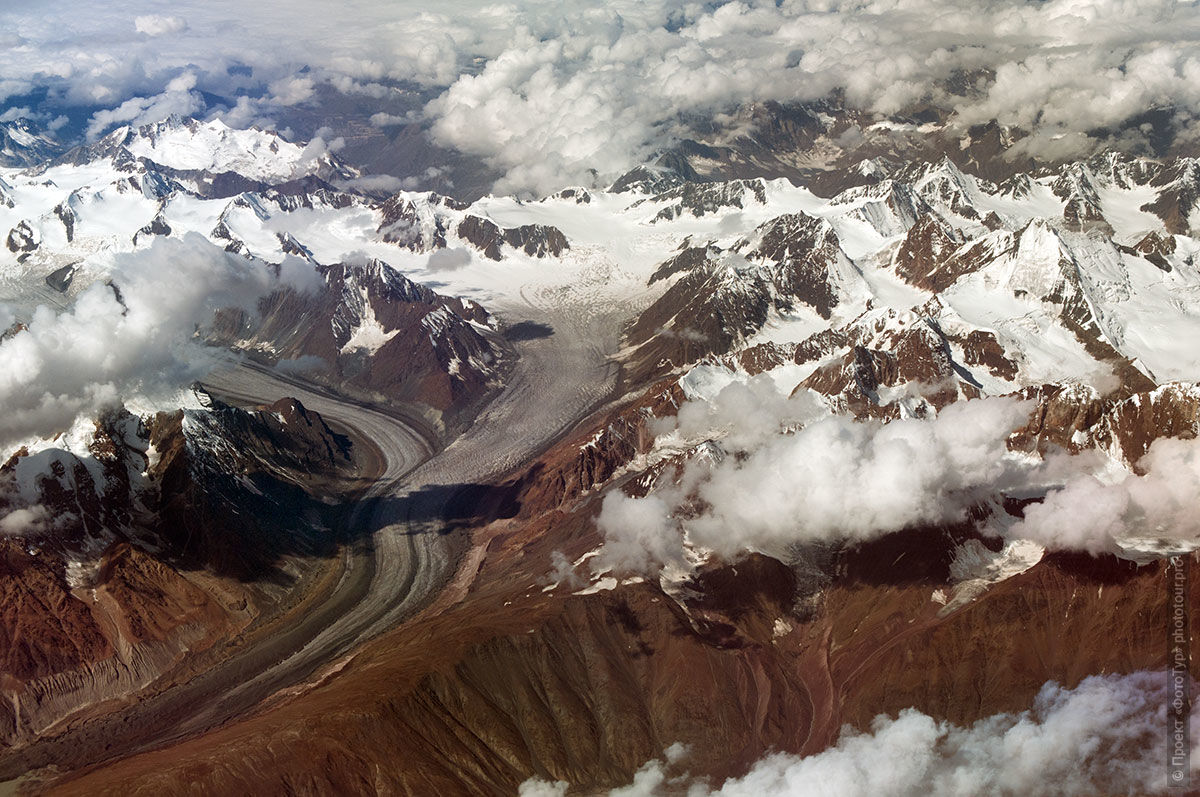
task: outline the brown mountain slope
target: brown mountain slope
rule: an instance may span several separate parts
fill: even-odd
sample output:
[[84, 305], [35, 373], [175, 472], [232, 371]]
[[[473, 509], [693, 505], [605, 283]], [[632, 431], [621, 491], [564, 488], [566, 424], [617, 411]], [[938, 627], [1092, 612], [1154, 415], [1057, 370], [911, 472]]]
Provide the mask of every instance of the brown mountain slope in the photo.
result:
[[557, 550], [570, 562], [596, 546], [595, 500], [557, 502], [541, 478], [563, 486], [563, 472], [590, 434], [579, 434], [549, 453], [520, 483], [509, 483], [524, 502], [515, 518], [493, 521], [471, 531], [471, 545], [449, 590], [416, 620], [366, 646], [306, 690], [292, 690], [254, 717], [180, 744], [96, 769], [51, 787], [58, 794], [277, 793], [510, 794], [532, 774], [595, 789], [628, 783], [635, 769], [677, 740], [690, 745], [690, 772], [720, 778], [740, 773], [769, 750], [813, 753], [831, 745], [844, 722], [864, 729], [874, 715], [912, 707], [956, 723], [1027, 707], [1046, 680], [1074, 686], [1086, 675], [1165, 666], [1168, 593], [1162, 563], [1139, 567], [1113, 558], [1053, 554], [954, 611], [946, 611], [934, 591], [953, 592], [948, 565], [963, 529], [912, 529], [860, 547], [810, 551], [791, 567], [761, 556], [706, 567], [691, 586], [694, 597], [680, 601], [651, 582], [633, 582], [585, 594], [571, 594], [586, 582], [549, 588], [546, 575]]

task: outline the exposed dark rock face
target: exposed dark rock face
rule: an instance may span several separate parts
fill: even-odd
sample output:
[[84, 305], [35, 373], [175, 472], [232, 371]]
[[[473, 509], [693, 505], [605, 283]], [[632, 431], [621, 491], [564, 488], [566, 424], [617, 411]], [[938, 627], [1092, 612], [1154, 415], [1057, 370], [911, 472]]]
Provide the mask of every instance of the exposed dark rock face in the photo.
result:
[[[380, 205], [382, 217], [378, 230], [384, 241], [415, 251], [424, 251], [446, 246], [446, 222], [436, 214], [427, 219], [413, 202], [399, 195], [390, 198]], [[438, 201], [431, 195], [431, 203]]]
[[651, 277], [650, 284], [672, 278], [676, 281], [626, 329], [626, 340], [637, 348], [630, 375], [637, 384], [709, 355], [724, 354], [761, 329], [773, 312], [790, 312], [803, 305], [827, 319], [839, 302], [839, 275], [857, 270], [842, 251], [836, 234], [827, 222], [800, 213], [781, 216], [762, 224], [751, 236], [737, 242], [732, 249], [733, 261], [727, 261], [714, 246], [696, 247], [686, 243], [679, 253], [660, 265]]
[[1044, 452], [1054, 445], [1072, 452], [1092, 447], [1104, 450], [1135, 467], [1155, 439], [1169, 437], [1194, 438], [1200, 428], [1200, 388], [1193, 384], [1170, 383], [1150, 390], [1126, 396], [1116, 395], [1101, 397], [1096, 391], [1076, 385], [1047, 385], [1023, 391], [1022, 395], [1037, 400], [1037, 405], [1027, 426], [1018, 432], [1013, 442], [1014, 447]]
[[671, 221], [685, 214], [699, 217], [732, 208], [742, 209], [749, 202], [766, 203], [765, 185], [762, 180], [733, 180], [726, 182], [707, 183], [689, 182], [656, 194], [644, 202], [669, 203], [655, 215], [654, 221]]
[[709, 267], [713, 264], [712, 257], [720, 253], [719, 249], [710, 245], [702, 246], [689, 246], [690, 241], [684, 244], [679, 253], [660, 264], [649, 280], [648, 284], [652, 285], [656, 282], [666, 279], [678, 273], [695, 271]]
[[795, 389], [812, 390], [830, 398], [835, 409], [862, 418], [871, 417], [889, 419], [899, 417], [901, 405], [893, 398], [884, 399], [881, 389], [908, 386], [919, 392], [919, 402], [909, 407], [913, 414], [921, 416], [962, 398], [974, 398], [980, 395], [978, 386], [954, 360], [946, 339], [939, 329], [929, 324], [920, 324], [906, 329], [880, 343], [881, 348], [872, 349], [856, 344], [839, 360], [819, 367]]
[[299, 294], [289, 288], [262, 299], [257, 316], [240, 312], [219, 313], [213, 336], [214, 341], [252, 351], [273, 361], [310, 359], [309, 376], [369, 400], [421, 404], [445, 413], [447, 425], [468, 404], [479, 399], [495, 379], [504, 348], [487, 327], [487, 311], [472, 301], [443, 296], [411, 281], [380, 261], [360, 265], [339, 264], [319, 267], [326, 285], [314, 294]]
[[503, 235], [504, 240], [508, 245], [522, 250], [528, 255], [539, 258], [549, 256], [558, 257], [569, 248], [569, 243], [563, 233], [556, 228], [545, 225], [524, 225], [519, 227], [506, 229]]
[[71, 209], [66, 203], [61, 203], [53, 209], [54, 214], [59, 218], [63, 225], [67, 241], [70, 242], [74, 239], [74, 231], [76, 219], [75, 213]]
[[1153, 231], [1148, 233], [1132, 247], [1118, 247], [1123, 251], [1131, 254], [1140, 255], [1160, 269], [1166, 272], [1170, 272], [1172, 268], [1168, 258], [1175, 253], [1177, 245], [1173, 235], [1164, 235]]
[[458, 226], [456, 230], [457, 235], [480, 251], [486, 257], [493, 260], [501, 260], [501, 247], [504, 237], [499, 227], [493, 221], [469, 214]]
[[[613, 193], [624, 193], [635, 191], [651, 195], [658, 195], [677, 187], [687, 179], [672, 169], [659, 166], [655, 167], [643, 165], [636, 167], [620, 177], [612, 184], [608, 190]], [[687, 173], [694, 174], [691, 170], [687, 169]]]
[[[837, 235], [827, 223], [803, 214], [789, 214], [766, 223], [755, 232], [759, 237], [757, 245], [744, 252], [748, 260], [775, 264], [766, 271], [776, 297], [776, 305], [781, 309], [790, 309], [794, 302], [811, 306], [822, 317], [828, 319], [838, 302], [834, 272], [838, 259], [849, 262], [840, 249]], [[747, 247], [747, 241], [734, 246], [740, 252]]]
[[447, 235], [451, 233], [491, 260], [501, 260], [506, 246], [519, 250], [532, 257], [559, 257], [571, 247], [561, 231], [551, 226], [533, 224], [510, 228], [502, 228], [491, 220], [475, 214], [461, 213], [470, 206], [447, 197], [430, 194], [419, 202], [401, 195], [395, 195], [379, 205], [381, 220], [377, 231], [384, 241], [418, 252], [430, 252], [448, 246]]
[[557, 199], [572, 200], [577, 204], [590, 204], [592, 201], [592, 194], [587, 190], [583, 188], [568, 188], [557, 192], [552, 196]]
[[215, 644], [259, 615], [276, 610], [287, 578], [279, 567], [284, 558], [331, 554], [336, 543], [337, 504], [318, 500], [354, 471], [349, 442], [295, 400], [285, 399], [271, 406], [247, 411], [220, 405], [155, 417], [147, 427], [126, 412], [109, 415], [97, 425], [86, 453], [53, 448], [31, 454], [24, 448], [0, 468], [0, 515], [10, 522], [0, 541], [0, 694], [0, 739], [5, 746], [21, 743], [63, 717], [97, 702], [135, 693], [185, 659]]
[[1192, 215], [1200, 201], [1200, 164], [1193, 160], [1186, 160], [1175, 164], [1172, 168], [1165, 169], [1152, 180], [1151, 184], [1161, 189], [1158, 198], [1141, 209], [1151, 213], [1162, 219], [1168, 233], [1186, 235], [1190, 234], [1194, 225]]
[[78, 264], [71, 264], [57, 269], [49, 274], [45, 278], [45, 283], [51, 288], [61, 293], [66, 293], [69, 288], [77, 269]]
[[172, 230], [160, 211], [151, 222], [139, 229], [133, 238], [133, 242], [136, 246], [140, 239], [150, 236], [169, 236]]
[[947, 228], [932, 214], [925, 214], [911, 227], [896, 253], [895, 266], [898, 274], [915, 286], [934, 292], [938, 292], [948, 287], [970, 268], [971, 259], [969, 255], [957, 259], [957, 267], [945, 267], [954, 260], [955, 251], [961, 243], [951, 230]]
[[505, 245], [522, 250], [525, 254], [536, 257], [559, 256], [570, 247], [562, 232], [553, 227], [542, 225], [525, 225], [514, 228], [501, 229], [493, 221], [472, 215], [467, 215], [456, 229], [456, 234], [477, 249], [487, 258], [498, 261], [502, 259], [502, 247]]
[[6, 246], [12, 253], [27, 253], [36, 249], [40, 242], [36, 234], [27, 221], [22, 220], [10, 231], [6, 240]]
[[1004, 349], [999, 343], [993, 333], [982, 330], [971, 330], [962, 341], [965, 364], [972, 366], [983, 366], [994, 376], [1011, 381], [1017, 376], [1018, 366], [1014, 361], [1008, 358]]
[[767, 320], [771, 305], [768, 283], [757, 274], [743, 275], [704, 259], [696, 269], [687, 272], [635, 320], [626, 333], [627, 340], [638, 348], [630, 379], [641, 381], [652, 377], [655, 373], [672, 370], [710, 354], [729, 352], [736, 342], [758, 330]]
[[[329, 522], [302, 521], [299, 511], [310, 503], [305, 494], [315, 482], [352, 470], [349, 440], [333, 432], [320, 417], [293, 399], [282, 399], [274, 405], [258, 410], [245, 411], [216, 404], [211, 411], [181, 413], [157, 418], [150, 438], [160, 457], [153, 474], [160, 487], [158, 513], [161, 523], [156, 535], [173, 553], [173, 559], [186, 567], [201, 567], [248, 582], [270, 573], [282, 553], [330, 554], [337, 540], [319, 533]], [[238, 441], [236, 455], [232, 459], [226, 441]]]

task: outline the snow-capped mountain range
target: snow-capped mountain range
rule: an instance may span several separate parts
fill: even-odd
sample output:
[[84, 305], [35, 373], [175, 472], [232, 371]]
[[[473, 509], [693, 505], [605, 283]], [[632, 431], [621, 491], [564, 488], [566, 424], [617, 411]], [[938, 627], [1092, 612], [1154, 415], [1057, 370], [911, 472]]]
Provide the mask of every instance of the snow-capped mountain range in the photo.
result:
[[[632, 385], [732, 354], [795, 385], [830, 370], [857, 349], [888, 352], [917, 333], [946, 364], [925, 377], [953, 376], [963, 395], [1004, 394], [1069, 379], [1121, 395], [1195, 377], [1200, 368], [1200, 273], [1194, 229], [1200, 165], [1186, 157], [1163, 162], [1110, 154], [993, 182], [966, 173], [947, 157], [936, 163], [902, 163], [877, 156], [853, 166], [855, 186], [825, 197], [783, 179], [697, 183], [661, 167], [640, 167], [607, 191], [574, 187], [537, 201], [489, 196], [469, 204], [435, 194], [402, 192], [380, 201], [353, 190], [354, 172], [327, 153], [287, 141], [274, 132], [173, 118], [155, 125], [117, 130], [98, 142], [34, 167], [0, 169], [0, 283], [16, 307], [66, 300], [105, 275], [110, 255], [149, 246], [157, 238], [198, 234], [222, 249], [269, 265], [295, 256], [320, 265], [336, 299], [324, 311], [330, 341], [301, 343], [279, 322], [222, 329], [224, 342], [278, 360], [314, 354], [332, 361], [398, 344], [394, 302], [415, 301], [453, 321], [429, 329], [454, 329], [433, 359], [455, 378], [470, 361], [471, 384], [484, 385], [499, 354], [486, 340], [486, 308], [520, 301], [529, 286], [570, 286], [571, 301], [592, 305], [618, 297], [641, 309], [627, 326], [624, 357]], [[446, 302], [419, 284], [468, 298]]]
[[[1200, 183], [1200, 166], [1188, 158], [1166, 163], [1108, 155], [996, 184], [965, 174], [949, 160], [891, 170], [877, 162], [859, 164], [873, 182], [825, 198], [782, 180], [676, 184], [655, 194], [570, 190], [534, 203], [490, 196], [470, 205], [437, 195], [401, 193], [381, 203], [334, 184], [352, 173], [327, 154], [307, 159], [304, 148], [270, 133], [176, 119], [135, 130], [124, 128], [47, 166], [0, 171], [0, 226], [6, 233], [2, 280], [10, 293], [70, 266], [69, 293], [88, 283], [89, 261], [96, 253], [144, 247], [154, 237], [199, 233], [222, 248], [273, 263], [290, 254], [329, 264], [363, 251], [420, 282], [432, 281], [486, 297], [504, 291], [507, 280], [486, 262], [510, 261], [528, 270], [606, 269], [613, 284], [657, 302], [659, 316], [684, 300], [688, 284], [703, 280], [711, 313], [726, 302], [767, 302], [769, 312], [721, 331], [742, 343], [803, 337], [850, 322], [865, 312], [908, 311], [938, 296], [942, 326], [987, 329], [1026, 360], [1027, 382], [1099, 373], [1080, 336], [1110, 347], [1156, 382], [1192, 374], [1198, 358], [1185, 342], [1198, 321], [1190, 298], [1197, 290], [1191, 217]], [[678, 247], [706, 248], [707, 256], [660, 270]], [[661, 320], [677, 332], [705, 320], [671, 314]]]
[[[687, 426], [697, 407], [720, 408], [727, 387], [811, 400], [823, 417], [885, 423], [932, 419], [963, 400], [997, 395], [1023, 400], [1029, 420], [1004, 442], [1008, 456], [1033, 462], [1058, 450], [1095, 452], [1106, 479], [1136, 474], [1155, 439], [1195, 436], [1200, 415], [1200, 162], [1107, 154], [990, 181], [948, 156], [930, 161], [873, 155], [800, 186], [783, 177], [703, 181], [695, 170], [656, 163], [637, 168], [606, 189], [571, 187], [537, 200], [489, 195], [471, 202], [409, 190], [382, 197], [358, 190], [358, 174], [319, 144], [293, 143], [273, 132], [174, 118], [151, 126], [121, 128], [95, 143], [59, 155], [31, 131], [11, 133], [0, 174], [0, 293], [13, 320], [0, 341], [27, 334], [41, 304], [66, 309], [93, 286], [108, 286], [121, 304], [117, 262], [173, 239], [268, 274], [303, 264], [315, 287], [277, 286], [250, 307], [220, 309], [194, 336], [361, 405], [410, 412], [428, 422], [439, 445], [449, 445], [505, 383], [519, 349], [514, 320], [579, 318], [594, 358], [621, 367], [617, 383], [510, 486], [523, 519], [586, 513], [590, 550], [545, 587], [604, 603], [608, 591], [639, 584], [601, 570], [584, 586], [581, 563], [598, 556], [593, 498], [624, 491], [640, 498], [667, 489], [686, 468], [752, 457], [727, 428]], [[11, 668], [25, 678], [2, 732], [23, 742], [91, 701], [132, 692], [220, 637], [288, 604], [277, 586], [227, 591], [182, 575], [193, 566], [253, 582], [278, 561], [325, 551], [322, 533], [338, 521], [337, 508], [311, 491], [345, 476], [352, 458], [345, 438], [297, 401], [239, 411], [185, 385], [172, 406], [123, 395], [127, 409], [112, 409], [0, 456], [0, 538], [14, 564], [10, 603], [54, 639], [84, 639], [57, 663], [23, 642]], [[941, 618], [1038, 566], [1048, 549], [1027, 539], [987, 548], [973, 529], [936, 530], [947, 574], [932, 599]], [[664, 569], [657, 583], [699, 633], [713, 634], [692, 591], [719, 557], [692, 545], [686, 568]], [[283, 525], [263, 530], [254, 518], [288, 505], [305, 516], [305, 535], [292, 541]], [[831, 572], [895, 557], [849, 547]], [[144, 609], [142, 596], [163, 593], [183, 607], [167, 618]], [[1118, 551], [1130, 560], [1150, 561], [1161, 553], [1151, 539]], [[130, 642], [158, 646], [142, 668], [129, 667]], [[148, 617], [134, 632], [111, 632], [110, 616]], [[560, 544], [548, 536], [531, 541], [543, 561]], [[71, 686], [43, 705], [34, 697], [61, 680]], [[521, 402], [537, 402], [545, 385], [520, 385]], [[52, 592], [63, 608], [39, 609], [34, 597]], [[776, 621], [768, 645], [790, 633]], [[534, 323], [533, 335], [561, 334]], [[1004, 495], [1017, 503], [1044, 496]]]

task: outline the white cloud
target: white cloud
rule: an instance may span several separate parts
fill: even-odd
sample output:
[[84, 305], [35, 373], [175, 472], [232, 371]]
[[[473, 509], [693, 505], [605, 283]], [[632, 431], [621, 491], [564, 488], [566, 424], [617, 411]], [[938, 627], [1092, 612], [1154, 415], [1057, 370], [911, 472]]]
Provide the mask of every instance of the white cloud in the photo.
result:
[[187, 22], [182, 17], [150, 14], [136, 17], [134, 21], [136, 31], [149, 36], [158, 36], [181, 33], [187, 29]]
[[723, 384], [725, 370], [698, 366], [683, 382], [695, 397], [681, 404], [676, 415], [652, 423], [658, 446], [673, 450], [712, 440], [726, 456], [688, 459], [677, 482], [657, 486], [648, 496], [635, 498], [613, 489], [604, 498], [596, 521], [605, 545], [591, 563], [594, 572], [655, 572], [666, 565], [684, 565], [687, 545], [731, 559], [752, 550], [783, 559], [792, 545], [816, 540], [847, 541], [871, 539], [915, 525], [960, 522], [971, 508], [999, 499], [1003, 494], [1042, 499], [1025, 507], [1021, 520], [996, 511], [981, 530], [1013, 540], [1030, 540], [1050, 549], [1110, 553], [1137, 559], [1200, 549], [1200, 535], [1194, 523], [1196, 496], [1200, 494], [1200, 439], [1156, 439], [1133, 472], [1096, 449], [1073, 454], [1055, 449], [1041, 457], [1008, 451], [1009, 434], [1027, 422], [1032, 403], [1004, 397], [952, 403], [930, 419], [900, 419], [885, 423], [833, 415], [808, 390], [787, 397], [767, 374]]
[[295, 105], [307, 101], [314, 95], [315, 87], [315, 82], [311, 77], [303, 76], [289, 76], [272, 82], [268, 87], [270, 95], [270, 101], [283, 106]]
[[[681, 559], [683, 530], [693, 544], [731, 559], [748, 550], [781, 557], [791, 544], [815, 540], [869, 539], [916, 524], [961, 521], [968, 509], [1005, 487], [1025, 482], [1029, 465], [1008, 452], [1006, 442], [1012, 431], [1028, 419], [1028, 403], [1007, 399], [987, 399], [952, 404], [931, 420], [904, 419], [885, 424], [831, 416], [812, 421], [793, 433], [781, 434], [781, 418], [792, 417], [790, 401], [773, 403], [752, 391], [733, 384], [721, 392], [718, 412], [737, 420], [723, 444], [742, 453], [716, 463], [689, 461], [681, 484], [638, 499], [614, 492], [605, 497], [597, 522], [606, 539], [603, 551], [592, 561], [597, 568], [611, 567], [619, 571], [642, 570]], [[694, 497], [703, 511], [677, 520], [677, 509]], [[695, 410], [685, 406], [680, 423], [702, 429], [707, 424], [689, 419]]]
[[[837, 0], [826, 3], [727, 3], [710, 10], [688, 8], [677, 31], [661, 27], [669, 6], [661, 5], [614, 28], [594, 15], [555, 38], [517, 42], [477, 75], [464, 75], [430, 106], [440, 142], [480, 155], [506, 172], [505, 188], [548, 191], [568, 176], [582, 182], [591, 166], [606, 174], [670, 140], [680, 114], [715, 111], [754, 100], [813, 100], [840, 86], [852, 104], [887, 115], [925, 98], [958, 110], [964, 124], [992, 119], [1037, 129], [1046, 134], [1025, 144], [1053, 141], [1061, 149], [1064, 134], [1117, 124], [1150, 108], [1171, 103], [1194, 109], [1200, 99], [1200, 88], [1193, 78], [1200, 67], [1194, 46], [1200, 19], [1198, 8], [1153, 0], [1141, 2], [956, 3]], [[995, 69], [995, 82], [983, 81], [981, 97], [949, 97], [934, 85], [961, 70]]]
[[[202, 97], [197, 93], [189, 90], [177, 88], [152, 97], [135, 97], [125, 101], [113, 109], [97, 111], [88, 122], [87, 136], [91, 141], [96, 139], [113, 126], [119, 124], [129, 124], [137, 126], [159, 122], [173, 115], [188, 116], [198, 113], [205, 107]], [[187, 80], [177, 84], [173, 79], [173, 85], [187, 85]], [[192, 81], [194, 86], [194, 75]]]
[[39, 504], [14, 510], [0, 516], [0, 535], [22, 536], [35, 534], [42, 531], [50, 525], [52, 519], [49, 510], [44, 506]]
[[12, 107], [0, 114], [0, 122], [11, 122], [21, 118], [34, 118], [35, 114], [27, 105], [23, 107]]
[[[749, 0], [708, 5], [617, 0], [602, 7], [535, 0], [517, 5], [451, 0], [433, 7], [410, 0], [387, 4], [349, 0], [332, 15], [326, 3], [304, 0], [288, 4], [288, 25], [280, 26], [277, 5], [188, 0], [173, 4], [174, 17], [155, 13], [157, 4], [142, 0], [108, 11], [68, 0], [46, 0], [34, 12], [17, 8], [0, 12], [0, 28], [21, 31], [19, 44], [0, 50], [1, 94], [47, 85], [66, 101], [117, 108], [127, 101], [159, 96], [181, 71], [197, 70], [197, 89], [227, 96], [250, 95], [256, 117], [270, 117], [270, 109], [310, 101], [321, 82], [382, 98], [393, 80], [444, 90], [427, 108], [437, 142], [480, 156], [505, 174], [499, 189], [548, 191], [569, 183], [588, 183], [594, 169], [606, 180], [672, 140], [686, 114], [711, 113], [759, 100], [813, 100], [841, 87], [849, 103], [885, 114], [924, 99], [957, 111], [964, 124], [993, 119], [1037, 129], [1022, 147], [1046, 147], [1049, 153], [1090, 146], [1082, 133], [1100, 126], [1116, 126], [1151, 108], [1175, 105], [1193, 116], [1200, 102], [1200, 7], [1163, 0], [1051, 0], [1041, 3], [992, 0], [965, 5], [944, 0], [786, 0]], [[978, 75], [973, 97], [952, 97], [934, 84], [965, 71]], [[398, 121], [385, 113], [371, 122], [380, 126]]]
[[1089, 677], [1072, 691], [1051, 683], [1042, 688], [1030, 711], [992, 716], [966, 727], [951, 725], [910, 709], [893, 718], [878, 717], [868, 735], [845, 731], [834, 748], [808, 758], [779, 755], [762, 760], [745, 777], [723, 784], [716, 796], [837, 794], [848, 795], [890, 794], [938, 797], [962, 794], [1082, 794], [1160, 791], [1166, 787], [1166, 711], [1169, 695], [1166, 673], [1140, 673]]
[[204, 374], [216, 355], [193, 339], [197, 326], [209, 322], [215, 309], [228, 306], [254, 310], [257, 298], [284, 283], [305, 291], [319, 282], [312, 267], [293, 257], [285, 261], [277, 279], [267, 267], [227, 253], [193, 233], [181, 239], [157, 238], [148, 249], [112, 255], [107, 267], [95, 260], [90, 265], [105, 276], [82, 291], [68, 309], [58, 312], [44, 305], [35, 310], [25, 329], [0, 343], [0, 359], [6, 366], [0, 373], [0, 443], [6, 444], [32, 435], [49, 436], [68, 427], [78, 415], [89, 415], [132, 396], [158, 397], [172, 395], [181, 387]]
[[597, 572], [611, 568], [618, 572], [641, 571], [682, 561], [683, 554], [677, 524], [673, 518], [676, 506], [683, 496], [676, 492], [668, 490], [641, 498], [631, 498], [619, 491], [614, 491], [605, 496], [597, 523], [605, 538], [604, 547], [592, 563]]
[[1115, 551], [1132, 538], [1188, 548], [1200, 547], [1200, 534], [1195, 523], [1197, 502], [1200, 495], [1200, 439], [1165, 438], [1154, 441], [1138, 464], [1144, 473], [1129, 475], [1115, 483], [1107, 484], [1087, 473], [1074, 475], [1060, 488], [1051, 491], [1042, 503], [1027, 507], [1022, 521], [1008, 531], [1011, 536], [1035, 540], [1049, 547], [1087, 550], [1094, 553]]
[[[845, 728], [835, 746], [814, 756], [770, 755], [756, 763], [745, 776], [726, 781], [717, 788], [678, 772], [680, 761], [648, 761], [630, 786], [611, 791], [610, 797], [633, 795], [644, 796], [687, 793], [691, 797], [853, 797], [886, 794], [896, 797], [951, 797], [968, 794], [1074, 795], [1165, 792], [1172, 784], [1167, 780], [1167, 706], [1171, 696], [1167, 673], [1138, 672], [1133, 674], [1090, 676], [1072, 690], [1050, 682], [1041, 689], [1031, 709], [1015, 714], [995, 714], [966, 727], [940, 721], [914, 709], [876, 718], [868, 734]], [[566, 790], [538, 792], [551, 785], [533, 778], [522, 785], [522, 794], [561, 794]], [[1200, 705], [1192, 711], [1193, 728], [1200, 717]], [[1192, 749], [1192, 761], [1200, 765], [1200, 749]]]
[[414, 191], [424, 189], [431, 181], [439, 180], [444, 189], [453, 187], [453, 181], [446, 177], [447, 168], [430, 166], [421, 173], [403, 178], [401, 186], [404, 190]]
[[535, 779], [529, 779], [518, 786], [518, 797], [564, 797], [568, 786], [567, 782], [563, 781], [552, 782]]
[[340, 187], [367, 192], [379, 192], [392, 193], [408, 188], [407, 180], [386, 174], [373, 174], [358, 177], [336, 183]]
[[[656, 434], [677, 434], [686, 439], [696, 439], [718, 434], [722, 437], [722, 444], [732, 450], [748, 451], [774, 438], [782, 431], [798, 428], [827, 415], [828, 411], [813, 392], [803, 391], [793, 396], [784, 393], [770, 376], [762, 374], [743, 381], [735, 380], [725, 385], [711, 397], [684, 402], [675, 417], [662, 419], [653, 427]], [[701, 365], [691, 373], [702, 380], [710, 372], [707, 366]], [[727, 372], [720, 368], [715, 379], [722, 379]]]
[[405, 116], [390, 114], [383, 112], [379, 112], [370, 116], [369, 120], [372, 125], [379, 128], [409, 124], [415, 120]]
[[252, 100], [246, 96], [240, 96], [232, 108], [213, 115], [218, 117], [230, 127], [241, 129], [252, 127], [258, 127], [262, 129], [273, 129], [275, 125], [274, 120], [263, 114], [266, 110], [261, 103]]
[[0, 122], [11, 122], [22, 118], [43, 124], [48, 131], [55, 132], [68, 122], [69, 118], [63, 115], [53, 117], [50, 113], [38, 112], [27, 106], [14, 106], [0, 113]]
[[308, 167], [328, 154], [334, 153], [344, 148], [345, 142], [343, 137], [330, 138], [332, 132], [326, 127], [322, 127], [316, 131], [314, 135], [304, 147], [297, 162], [297, 171]]

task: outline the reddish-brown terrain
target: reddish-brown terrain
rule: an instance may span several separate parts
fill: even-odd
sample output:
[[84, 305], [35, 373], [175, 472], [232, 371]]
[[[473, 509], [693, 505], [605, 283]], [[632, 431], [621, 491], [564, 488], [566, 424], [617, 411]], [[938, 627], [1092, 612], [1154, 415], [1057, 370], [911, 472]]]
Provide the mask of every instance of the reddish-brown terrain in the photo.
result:
[[[517, 514], [458, 531], [469, 544], [450, 587], [418, 617], [338, 662], [305, 686], [279, 694], [255, 715], [200, 737], [46, 784], [55, 794], [282, 793], [510, 794], [531, 775], [599, 789], [628, 783], [635, 769], [677, 740], [690, 745], [686, 766], [692, 774], [718, 778], [739, 774], [770, 750], [815, 754], [833, 743], [843, 723], [866, 729], [874, 715], [915, 707], [935, 717], [963, 723], [998, 712], [1024, 710], [1047, 680], [1073, 686], [1088, 675], [1163, 668], [1167, 663], [1167, 586], [1163, 561], [1141, 566], [1109, 556], [1051, 552], [1031, 569], [991, 587], [976, 599], [948, 612], [934, 592], [954, 593], [949, 565], [955, 546], [973, 535], [968, 526], [913, 528], [868, 544], [815, 546], [789, 565], [757, 554], [731, 563], [710, 562], [696, 575], [685, 598], [650, 581], [629, 583], [589, 594], [571, 594], [588, 583], [586, 564], [579, 569], [580, 582], [550, 588], [551, 557], [557, 550], [572, 561], [601, 542], [591, 519], [599, 508], [595, 489], [638, 452], [641, 406], [670, 414], [669, 392], [657, 387], [628, 411], [598, 414], [527, 470], [497, 486], [491, 506], [519, 504]], [[1044, 422], [1051, 408], [1034, 413], [1039, 438], [1065, 427]], [[1093, 413], [1091, 427], [1123, 415], [1119, 405]]]
[[[331, 498], [353, 496], [362, 489], [357, 477], [374, 471], [370, 443], [359, 440], [360, 455], [353, 456], [351, 442], [295, 400], [247, 411], [217, 404], [206, 410], [161, 414], [132, 438], [126, 413], [98, 426], [89, 452], [107, 476], [97, 485], [85, 460], [67, 451], [53, 451], [50, 469], [37, 477], [42, 505], [66, 521], [52, 537], [39, 532], [0, 537], [0, 695], [0, 734], [9, 753], [71, 721], [111, 711], [130, 695], [152, 693], [205, 667], [206, 655], [223, 656], [223, 646], [248, 629], [268, 626], [295, 610], [297, 597], [318, 587], [336, 561], [328, 559], [340, 541], [343, 508]], [[24, 466], [19, 455], [0, 469], [0, 476], [13, 479]]]

